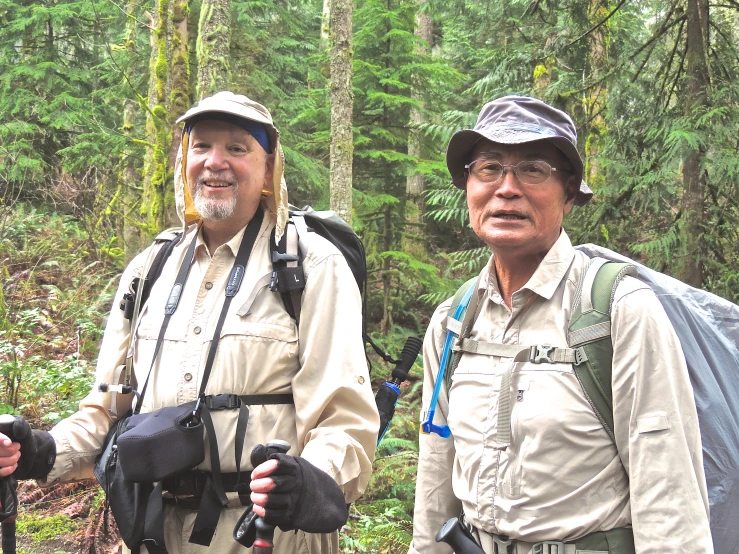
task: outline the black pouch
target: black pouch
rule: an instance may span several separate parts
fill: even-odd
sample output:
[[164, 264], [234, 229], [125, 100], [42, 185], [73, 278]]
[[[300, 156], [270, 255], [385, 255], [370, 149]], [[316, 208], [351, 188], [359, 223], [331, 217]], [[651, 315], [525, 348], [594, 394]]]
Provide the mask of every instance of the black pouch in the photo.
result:
[[153, 489], [153, 483], [136, 483], [125, 481], [118, 458], [117, 441], [119, 433], [124, 429], [131, 412], [129, 413], [112, 426], [106, 438], [103, 450], [97, 459], [94, 469], [95, 477], [105, 492], [106, 498], [106, 512], [109, 505], [119, 530], [122, 540], [130, 548], [140, 545], [144, 541], [145, 533], [145, 522], [148, 498]]
[[196, 401], [173, 407], [167, 407], [144, 414], [135, 414], [128, 418], [117, 440], [117, 449], [122, 473], [126, 480], [133, 482], [148, 483], [160, 481], [184, 471], [189, 471], [205, 460], [204, 439], [204, 425], [198, 414], [193, 416], [196, 406]]

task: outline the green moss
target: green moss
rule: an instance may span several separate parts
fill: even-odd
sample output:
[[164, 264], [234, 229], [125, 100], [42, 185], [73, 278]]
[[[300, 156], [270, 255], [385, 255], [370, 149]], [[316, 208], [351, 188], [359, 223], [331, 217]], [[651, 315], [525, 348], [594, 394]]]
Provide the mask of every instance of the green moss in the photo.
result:
[[41, 517], [26, 513], [17, 521], [17, 530], [19, 534], [28, 535], [34, 543], [39, 544], [49, 540], [72, 534], [77, 531], [78, 526], [67, 516], [59, 514], [48, 517]]
[[547, 67], [543, 64], [539, 64], [535, 67], [533, 75], [535, 81], [537, 81], [544, 76], [549, 74], [549, 71]]

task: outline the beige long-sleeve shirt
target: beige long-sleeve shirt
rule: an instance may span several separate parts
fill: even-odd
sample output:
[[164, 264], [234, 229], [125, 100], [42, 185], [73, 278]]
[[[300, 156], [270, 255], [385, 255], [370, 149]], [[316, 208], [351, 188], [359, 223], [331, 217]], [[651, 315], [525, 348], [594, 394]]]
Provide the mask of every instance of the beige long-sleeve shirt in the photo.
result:
[[[333, 477], [342, 488], [349, 503], [361, 496], [370, 477], [379, 421], [370, 385], [361, 332], [361, 302], [358, 290], [345, 259], [331, 243], [311, 232], [307, 238], [308, 250], [303, 263], [306, 279], [299, 329], [285, 310], [280, 294], [263, 287], [249, 306], [247, 301], [259, 279], [272, 271], [268, 242], [275, 221], [266, 214], [239, 290], [225, 320], [206, 394], [232, 393], [245, 395], [293, 392], [295, 405], [252, 405], [241, 463], [242, 471], [252, 470], [248, 457], [255, 444], [283, 438], [292, 445], [291, 454], [300, 455]], [[244, 231], [210, 254], [200, 235], [190, 274], [152, 371], [143, 404], [143, 412], [196, 400], [214, 330], [224, 301], [225, 286]], [[57, 458], [47, 482], [88, 477], [112, 421], [129, 409], [132, 396], [92, 391], [81, 403], [80, 411], [51, 430], [57, 444]], [[133, 346], [135, 376], [141, 388], [147, 376], [171, 287], [195, 231], [191, 231], [174, 250], [154, 286], [135, 331]], [[107, 324], [97, 366], [97, 382], [119, 383], [129, 343], [130, 327], [118, 306], [133, 277], [140, 274], [147, 252], [143, 252], [125, 269]], [[236, 472], [234, 449], [238, 410], [213, 411], [222, 472]], [[200, 469], [210, 469], [208, 450]]]
[[[435, 543], [434, 536], [443, 522], [463, 511], [468, 521], [481, 530], [529, 542], [548, 540], [574, 540], [592, 532], [633, 525], [637, 554], [677, 553], [712, 553], [708, 514], [708, 504], [697, 415], [686, 364], [675, 332], [653, 291], [637, 280], [627, 277], [617, 287], [612, 311], [614, 444], [586, 400], [571, 364], [516, 363], [513, 370], [514, 399], [511, 420], [511, 446], [505, 450], [494, 449], [501, 376], [512, 360], [465, 353], [454, 374], [449, 396], [442, 386], [435, 424], [448, 423], [453, 436], [447, 440], [435, 435], [421, 435], [413, 537], [410, 554], [451, 553], [449, 546]], [[513, 294], [511, 310], [505, 305], [499, 291], [492, 258], [481, 274], [479, 289], [481, 307], [470, 336], [474, 341], [567, 347], [566, 331], [573, 298], [588, 258], [573, 248], [564, 230], [526, 285]], [[436, 309], [424, 342], [424, 407], [428, 407], [438, 370], [444, 337], [444, 322], [452, 301], [448, 300]]]

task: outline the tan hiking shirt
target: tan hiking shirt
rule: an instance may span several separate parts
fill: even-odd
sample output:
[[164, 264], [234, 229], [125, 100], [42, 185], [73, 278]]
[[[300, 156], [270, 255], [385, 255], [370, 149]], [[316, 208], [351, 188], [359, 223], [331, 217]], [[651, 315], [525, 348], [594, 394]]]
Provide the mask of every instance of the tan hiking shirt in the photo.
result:
[[[617, 287], [612, 313], [614, 426], [616, 446], [600, 423], [582, 391], [571, 364], [515, 363], [512, 382], [511, 446], [506, 450], [494, 449], [501, 376], [512, 360], [465, 353], [453, 377], [449, 398], [443, 386], [434, 423], [450, 425], [452, 437], [445, 440], [436, 435], [421, 435], [413, 536], [410, 554], [451, 553], [449, 546], [435, 543], [434, 537], [443, 522], [463, 511], [468, 521], [485, 532], [503, 534], [522, 541], [573, 540], [596, 531], [633, 525], [637, 554], [712, 552], [708, 515], [708, 504], [697, 415], [686, 365], [676, 335], [656, 296], [647, 285], [627, 276]], [[479, 290], [481, 307], [470, 336], [475, 341], [567, 347], [566, 330], [574, 293], [589, 258], [573, 248], [564, 230], [526, 285], [513, 294], [511, 311], [506, 307], [498, 290], [492, 259], [481, 273]], [[430, 323], [424, 342], [424, 409], [428, 408], [440, 360], [450, 299], [438, 307]]]
[[[249, 405], [250, 415], [241, 464], [242, 471], [252, 470], [248, 456], [255, 445], [279, 438], [292, 444], [291, 454], [300, 455], [333, 477], [343, 489], [347, 503], [361, 496], [369, 480], [379, 424], [363, 348], [360, 295], [352, 274], [343, 256], [332, 244], [314, 233], [309, 233], [304, 268], [306, 279], [299, 329], [284, 308], [280, 295], [264, 286], [249, 305], [247, 301], [260, 278], [272, 272], [268, 243], [275, 220], [266, 213], [240, 289], [230, 306], [207, 387], [206, 394], [233, 393], [245, 395], [293, 392], [295, 405]], [[213, 333], [223, 304], [225, 288], [244, 230], [210, 255], [200, 235], [190, 274], [153, 369], [143, 404], [143, 412], [196, 400]], [[93, 464], [112, 421], [129, 409], [132, 396], [92, 391], [81, 403], [80, 411], [51, 430], [57, 445], [57, 460], [48, 478], [49, 482], [91, 477]], [[153, 289], [137, 325], [133, 348], [136, 377], [141, 388], [148, 372], [164, 313], [164, 307], [182, 260], [194, 234], [193, 229], [173, 251]], [[129, 325], [118, 306], [134, 275], [140, 274], [147, 252], [141, 254], [125, 269], [107, 324], [97, 366], [97, 382], [119, 382], [129, 341]], [[238, 410], [212, 412], [218, 438], [222, 472], [236, 472], [234, 448]], [[205, 460], [198, 469], [210, 469], [207, 441]]]

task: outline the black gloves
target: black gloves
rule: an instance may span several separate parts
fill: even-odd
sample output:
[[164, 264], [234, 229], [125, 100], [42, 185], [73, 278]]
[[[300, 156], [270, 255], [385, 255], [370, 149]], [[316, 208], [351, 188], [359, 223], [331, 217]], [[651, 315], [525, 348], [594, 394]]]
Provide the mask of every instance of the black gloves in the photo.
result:
[[[348, 508], [342, 491], [332, 477], [300, 457], [277, 453], [268, 458], [278, 460], [279, 464], [270, 476], [276, 485], [268, 494], [268, 499], [265, 506], [265, 521], [285, 531], [297, 529], [310, 533], [329, 533], [340, 529], [348, 520]], [[267, 460], [266, 447], [258, 444], [251, 453], [251, 464], [255, 467]]]
[[53, 467], [56, 455], [56, 446], [53, 438], [47, 431], [32, 430], [26, 420], [20, 416], [16, 416], [12, 430], [8, 435], [12, 441], [20, 443], [21, 447], [20, 452], [21, 456], [16, 470], [13, 474], [17, 480], [35, 479], [44, 480]]

